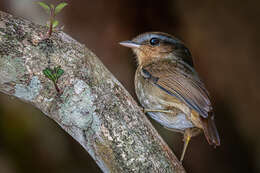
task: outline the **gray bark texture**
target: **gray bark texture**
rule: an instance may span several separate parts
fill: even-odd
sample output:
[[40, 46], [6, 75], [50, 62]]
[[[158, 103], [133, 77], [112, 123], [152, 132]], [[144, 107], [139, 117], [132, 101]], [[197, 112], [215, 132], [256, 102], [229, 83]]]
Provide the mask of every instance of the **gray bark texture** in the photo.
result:
[[[153, 127], [140, 108], [131, 96], [104, 66], [96, 56], [88, 49], [61, 31], [54, 32], [50, 39], [43, 40], [42, 36], [47, 32], [47, 28], [33, 23], [24, 19], [13, 16], [4, 12], [0, 12], [0, 91], [11, 96], [14, 96], [36, 107], [46, 115], [57, 123], [79, 143], [83, 146], [86, 151], [90, 154], [103, 172], [179, 172], [186, 172], [175, 156]], [[58, 95], [53, 84], [49, 79], [45, 77], [42, 71], [47, 67], [52, 68], [59, 65], [65, 72], [58, 81], [58, 85], [62, 92]]]

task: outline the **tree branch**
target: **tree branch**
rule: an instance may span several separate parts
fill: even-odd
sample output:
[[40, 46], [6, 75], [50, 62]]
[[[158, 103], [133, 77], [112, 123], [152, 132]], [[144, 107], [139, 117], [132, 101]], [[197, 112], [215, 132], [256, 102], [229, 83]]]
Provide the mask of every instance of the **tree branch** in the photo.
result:
[[[13, 16], [0, 11], [0, 91], [6, 94], [11, 95], [31, 104], [36, 107], [49, 117], [55, 121], [68, 133], [85, 148], [102, 170], [104, 172], [186, 172], [169, 148], [156, 131], [133, 99], [123, 87], [104, 66], [96, 56], [83, 45], [79, 43], [61, 31], [54, 32], [50, 39], [41, 40], [41, 36], [46, 32], [47, 28]], [[60, 65], [65, 72], [61, 77], [57, 84], [61, 91], [60, 95], [57, 94], [54, 84], [42, 74], [42, 70], [48, 67], [52, 68]]]

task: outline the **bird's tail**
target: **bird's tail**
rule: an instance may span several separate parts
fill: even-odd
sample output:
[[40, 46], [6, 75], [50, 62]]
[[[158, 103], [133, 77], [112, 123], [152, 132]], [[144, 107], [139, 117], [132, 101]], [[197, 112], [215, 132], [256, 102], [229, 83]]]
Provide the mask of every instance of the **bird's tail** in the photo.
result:
[[201, 117], [201, 119], [202, 123], [205, 136], [207, 140], [210, 145], [214, 145], [215, 147], [220, 145], [220, 140], [219, 136], [214, 120], [214, 113], [212, 112], [210, 112], [208, 117], [206, 118]]

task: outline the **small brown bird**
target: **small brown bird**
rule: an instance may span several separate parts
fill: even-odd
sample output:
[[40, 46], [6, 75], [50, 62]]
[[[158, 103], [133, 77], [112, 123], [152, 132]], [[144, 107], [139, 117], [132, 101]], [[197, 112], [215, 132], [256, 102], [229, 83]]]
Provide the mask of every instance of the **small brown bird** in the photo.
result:
[[168, 34], [159, 32], [148, 32], [135, 37], [133, 40], [120, 42], [121, 45], [132, 48], [137, 57], [138, 65], [135, 76], [135, 88], [137, 96], [146, 113], [152, 118], [168, 129], [174, 131], [184, 133], [184, 146], [180, 161], [182, 162], [189, 142], [192, 137], [198, 135], [203, 129], [206, 139], [210, 145], [219, 146], [220, 142], [219, 136], [214, 121], [214, 115], [212, 106], [210, 100], [209, 94], [194, 68], [191, 53], [180, 40]]

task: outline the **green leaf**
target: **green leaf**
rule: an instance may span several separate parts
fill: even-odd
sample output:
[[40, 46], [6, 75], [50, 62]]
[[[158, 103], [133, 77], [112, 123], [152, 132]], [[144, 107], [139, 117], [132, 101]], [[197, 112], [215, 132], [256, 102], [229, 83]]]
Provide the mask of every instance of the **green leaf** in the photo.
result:
[[54, 67], [55, 77], [57, 81], [60, 77], [61, 77], [64, 72], [63, 68], [62, 70], [60, 66], [57, 67]]
[[43, 70], [43, 74], [49, 79], [52, 81], [54, 82], [52, 83], [57, 83], [58, 79], [63, 75], [64, 71], [60, 66], [56, 66], [58, 67], [54, 67], [54, 69], [47, 68]]
[[63, 69], [59, 68], [57, 72], [57, 79], [58, 79], [63, 75], [64, 71]]
[[55, 14], [59, 13], [64, 7], [68, 5], [69, 4], [65, 2], [61, 2], [63, 3], [58, 4], [55, 9]]
[[50, 8], [46, 3], [42, 2], [37, 2], [37, 4], [39, 4], [42, 8], [46, 10], [47, 14], [48, 13], [50, 12]]
[[51, 9], [53, 9], [54, 11], [55, 7], [53, 4], [52, 4], [50, 4]]
[[59, 23], [56, 19], [55, 21], [54, 21], [52, 26], [53, 26], [54, 29]]
[[53, 74], [52, 75], [52, 70], [48, 68], [47, 68], [43, 70], [43, 73], [46, 77], [54, 82], [55, 80], [55, 78]]
[[57, 75], [57, 71], [59, 67], [54, 67], [53, 71], [53, 75], [55, 80], [55, 82], [57, 82], [57, 78], [58, 80]]

